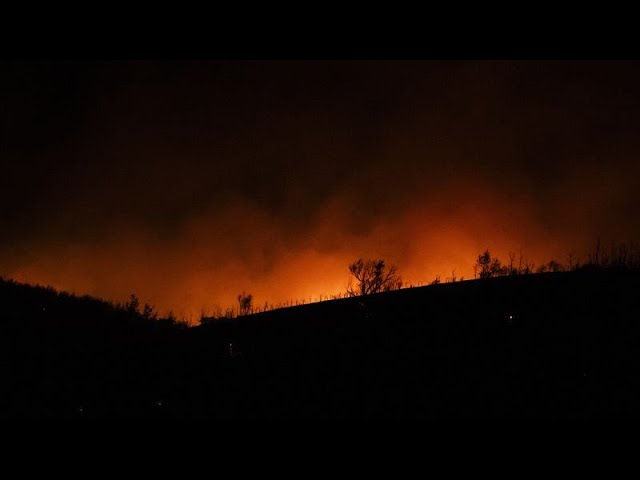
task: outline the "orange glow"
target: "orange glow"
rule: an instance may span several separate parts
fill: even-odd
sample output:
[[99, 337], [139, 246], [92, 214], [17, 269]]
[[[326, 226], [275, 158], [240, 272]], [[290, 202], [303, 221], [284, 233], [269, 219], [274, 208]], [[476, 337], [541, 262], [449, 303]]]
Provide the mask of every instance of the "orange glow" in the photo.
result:
[[505, 262], [510, 250], [518, 254], [521, 246], [526, 257], [537, 264], [553, 258], [565, 263], [568, 252], [589, 246], [575, 243], [577, 238], [559, 231], [554, 235], [534, 221], [532, 205], [525, 196], [513, 197], [485, 186], [459, 183], [452, 191], [465, 192], [465, 200], [450, 201], [443, 195], [418, 196], [395, 216], [377, 220], [361, 232], [349, 227], [359, 213], [350, 207], [350, 195], [335, 195], [320, 208], [309, 229], [301, 234], [293, 235], [284, 220], [271, 217], [258, 206], [239, 199], [232, 201], [222, 210], [209, 210], [191, 218], [181, 226], [180, 234], [175, 240], [158, 240], [149, 233], [130, 225], [115, 225], [112, 236], [96, 244], [35, 245], [34, 260], [4, 274], [22, 281], [55, 286], [60, 289], [124, 302], [130, 293], [136, 293], [142, 301], [155, 305], [162, 315], [171, 309], [177, 315], [196, 322], [202, 310], [209, 313], [215, 307], [235, 306], [237, 294], [244, 290], [253, 294], [255, 306], [300, 301], [308, 302], [345, 291], [349, 277], [347, 265], [358, 257], [381, 258], [397, 265], [406, 285], [428, 284], [438, 275], [444, 283], [454, 270], [457, 278], [473, 279], [473, 264], [478, 254], [487, 247]]
[[409, 62], [240, 62], [63, 62], [7, 63], [0, 78], [5, 96], [0, 121], [3, 127], [0, 181], [0, 276], [123, 302], [133, 293], [159, 310], [197, 321], [201, 311], [236, 306], [239, 292], [252, 293], [255, 306], [318, 298], [346, 291], [349, 264], [358, 258], [381, 258], [396, 265], [406, 285], [429, 284], [436, 276], [472, 278], [475, 259], [486, 248], [506, 263], [510, 250], [539, 265], [553, 259], [565, 264], [569, 253], [583, 262], [596, 240], [638, 243], [640, 117], [638, 62], [515, 62], [511, 61]]

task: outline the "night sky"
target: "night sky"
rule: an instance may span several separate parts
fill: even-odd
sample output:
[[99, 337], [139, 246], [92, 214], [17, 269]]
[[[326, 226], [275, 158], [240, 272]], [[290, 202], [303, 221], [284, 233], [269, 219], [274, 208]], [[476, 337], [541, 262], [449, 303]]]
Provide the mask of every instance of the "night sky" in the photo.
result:
[[0, 63], [0, 276], [119, 301], [133, 293], [159, 309], [194, 318], [205, 308], [232, 306], [241, 291], [252, 292], [257, 305], [344, 292], [349, 277], [348, 264], [359, 257], [380, 257], [397, 265], [406, 283], [429, 283], [436, 275], [472, 277], [475, 257], [488, 247], [505, 261], [509, 251], [520, 252], [538, 265], [553, 258], [565, 264], [570, 251], [583, 260], [596, 242], [640, 240], [640, 62], [492, 61], [336, 61], [265, 61], [261, 62], [45, 62]]

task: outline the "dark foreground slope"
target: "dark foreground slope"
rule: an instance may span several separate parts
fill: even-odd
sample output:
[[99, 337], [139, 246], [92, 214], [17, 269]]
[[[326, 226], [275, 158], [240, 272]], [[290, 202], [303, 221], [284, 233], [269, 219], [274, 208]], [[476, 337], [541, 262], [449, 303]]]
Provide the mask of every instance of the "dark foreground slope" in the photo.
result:
[[[204, 342], [198, 351], [215, 342], [224, 331], [234, 343], [233, 349], [243, 355], [220, 362], [218, 374], [207, 378], [208, 368], [201, 370], [202, 380], [194, 383], [193, 398], [201, 398], [199, 414], [224, 415], [401, 416], [431, 418], [489, 415], [530, 415], [584, 417], [602, 414], [640, 414], [640, 274], [631, 272], [582, 271], [567, 273], [508, 277], [404, 290], [363, 298], [323, 303], [241, 318], [232, 327], [204, 328], [198, 340]], [[201, 366], [210, 364], [203, 358]]]
[[184, 330], [166, 322], [146, 320], [140, 316], [106, 302], [89, 297], [78, 297], [46, 288], [30, 286], [0, 279], [0, 418], [70, 418], [89, 415], [147, 415], [157, 392], [166, 390], [168, 376], [178, 364], [174, 361], [176, 347], [184, 343], [180, 335]]
[[9, 388], [2, 404], [4, 416], [157, 416], [202, 418], [321, 417], [402, 417], [430, 419], [524, 416], [579, 418], [607, 415], [636, 415], [640, 412], [640, 273], [628, 271], [587, 271], [507, 277], [425, 287], [279, 310], [186, 330], [159, 329], [151, 325], [100, 325], [98, 330], [86, 317], [83, 334], [52, 324], [45, 329], [40, 322], [27, 331], [22, 326], [4, 331], [3, 350], [16, 340], [11, 354], [3, 353], [3, 388]]

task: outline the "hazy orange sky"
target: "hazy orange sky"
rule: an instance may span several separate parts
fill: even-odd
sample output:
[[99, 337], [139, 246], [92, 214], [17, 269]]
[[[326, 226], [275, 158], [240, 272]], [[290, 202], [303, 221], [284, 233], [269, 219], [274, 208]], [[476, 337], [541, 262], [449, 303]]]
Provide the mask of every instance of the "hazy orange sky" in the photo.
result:
[[346, 291], [348, 264], [360, 256], [382, 258], [397, 265], [405, 283], [428, 283], [438, 274], [444, 282], [454, 268], [457, 276], [472, 277], [475, 257], [488, 247], [505, 261], [509, 251], [520, 251], [536, 265], [554, 258], [564, 264], [570, 251], [583, 259], [598, 237], [606, 242], [637, 240], [640, 229], [637, 213], [640, 141], [640, 64], [631, 62], [214, 62], [6, 63], [2, 65], [2, 175], [0, 179], [0, 275], [123, 302], [132, 292], [164, 313], [169, 310], [196, 321], [202, 309], [235, 305], [238, 292], [251, 292], [258, 306]]

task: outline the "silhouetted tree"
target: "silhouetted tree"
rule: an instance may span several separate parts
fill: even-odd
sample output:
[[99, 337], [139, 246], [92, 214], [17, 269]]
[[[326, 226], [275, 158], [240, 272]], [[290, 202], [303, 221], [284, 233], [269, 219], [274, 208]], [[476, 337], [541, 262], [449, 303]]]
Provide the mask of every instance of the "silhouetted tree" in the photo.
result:
[[564, 271], [564, 267], [558, 262], [554, 260], [551, 260], [548, 264], [548, 270], [551, 272], [560, 272]]
[[474, 270], [479, 273], [480, 278], [485, 278], [489, 276], [490, 264], [491, 260], [491, 256], [489, 251], [485, 249], [485, 252], [478, 256]]
[[564, 267], [558, 262], [554, 260], [552, 260], [547, 263], [541, 265], [537, 268], [536, 273], [555, 272], [560, 272], [564, 271]]
[[602, 261], [601, 256], [601, 244], [599, 236], [598, 238], [592, 254], [591, 252], [588, 256], [588, 265], [593, 266], [600, 266]]
[[509, 252], [509, 265], [504, 267], [506, 270], [506, 274], [509, 275], [516, 275], [520, 273], [518, 269], [518, 268], [515, 267], [515, 252]]
[[147, 320], [153, 320], [157, 319], [157, 315], [154, 311], [153, 307], [145, 302], [142, 313], [142, 317], [146, 319]]
[[368, 260], [364, 260], [360, 258], [349, 266], [349, 270], [357, 282], [354, 288], [351, 278], [346, 292], [351, 296], [362, 295], [367, 295], [401, 288], [402, 282], [401, 278], [397, 272], [397, 267], [393, 265], [386, 265], [383, 259]]
[[479, 254], [474, 270], [479, 272], [480, 278], [486, 278], [508, 274], [508, 267], [503, 267], [499, 259], [490, 257], [492, 256], [487, 248], [480, 256]]
[[125, 304], [125, 309], [131, 314], [138, 314], [139, 312], [139, 307], [140, 303], [138, 298], [135, 294], [131, 294], [130, 296], [130, 300]]
[[244, 292], [238, 295], [239, 309], [239, 315], [247, 315], [251, 313], [252, 307], [252, 298], [253, 298], [251, 294], [247, 294]]

